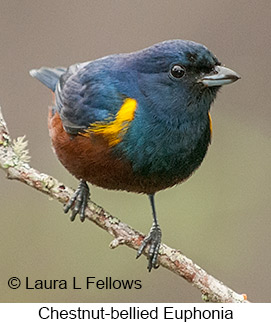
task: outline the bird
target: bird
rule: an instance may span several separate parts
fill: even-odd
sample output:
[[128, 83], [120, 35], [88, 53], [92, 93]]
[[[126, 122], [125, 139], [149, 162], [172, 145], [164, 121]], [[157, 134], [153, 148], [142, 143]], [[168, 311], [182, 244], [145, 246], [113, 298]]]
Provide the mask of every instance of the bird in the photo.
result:
[[79, 186], [64, 208], [65, 213], [71, 212], [70, 218], [73, 222], [77, 214], [84, 222], [86, 209], [90, 196], [89, 183], [106, 189], [142, 193], [148, 196], [151, 206], [153, 222], [149, 233], [142, 241], [137, 252], [137, 259], [143, 252], [147, 253], [148, 262], [147, 269], [151, 270], [159, 267], [158, 258], [162, 234], [158, 221], [154, 197], [157, 192], [176, 185], [188, 179], [201, 164], [211, 143], [212, 131], [212, 122], [210, 114], [210, 108], [221, 86], [237, 81], [240, 77], [236, 72], [224, 66], [206, 46], [189, 40], [174, 39], [160, 42], [144, 49], [129, 53], [114, 54], [86, 62], [73, 64], [69, 68], [64, 67], [32, 69], [29, 74], [38, 80], [54, 93], [54, 104], [49, 108], [48, 125], [52, 146], [59, 160], [69, 172], [79, 180]]

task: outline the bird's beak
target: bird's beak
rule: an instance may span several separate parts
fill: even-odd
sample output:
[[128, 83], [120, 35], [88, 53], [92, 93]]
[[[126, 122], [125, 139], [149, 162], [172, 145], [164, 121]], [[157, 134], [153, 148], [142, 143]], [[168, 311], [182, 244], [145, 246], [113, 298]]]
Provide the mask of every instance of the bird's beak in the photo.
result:
[[240, 76], [234, 71], [228, 68], [220, 66], [215, 66], [215, 67], [214, 71], [209, 74], [205, 75], [200, 79], [197, 81], [208, 87], [217, 86], [221, 86], [223, 85], [232, 83], [240, 79]]

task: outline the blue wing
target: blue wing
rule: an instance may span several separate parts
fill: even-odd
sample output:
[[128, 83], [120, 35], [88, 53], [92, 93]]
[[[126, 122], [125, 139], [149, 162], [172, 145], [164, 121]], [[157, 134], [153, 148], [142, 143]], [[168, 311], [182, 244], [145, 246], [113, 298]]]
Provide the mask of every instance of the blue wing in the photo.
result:
[[56, 110], [60, 115], [65, 131], [71, 134], [76, 134], [89, 127], [90, 124], [101, 122], [114, 118], [129, 95], [129, 81], [126, 81], [127, 73], [121, 73], [118, 68], [112, 68], [113, 62], [117, 60], [112, 57], [112, 59], [101, 59], [89, 62], [72, 65], [68, 69], [62, 68], [42, 68], [38, 70], [33, 70], [29, 73], [55, 92], [56, 102]]
[[56, 95], [56, 107], [62, 120], [64, 128], [68, 133], [75, 134], [89, 127], [90, 124], [106, 120], [107, 119], [116, 114], [122, 105], [125, 98], [125, 95], [118, 91], [116, 80], [110, 76], [110, 72], [96, 66], [95, 62], [91, 62], [89, 63], [77, 64], [70, 67], [60, 78], [57, 84], [55, 93]]

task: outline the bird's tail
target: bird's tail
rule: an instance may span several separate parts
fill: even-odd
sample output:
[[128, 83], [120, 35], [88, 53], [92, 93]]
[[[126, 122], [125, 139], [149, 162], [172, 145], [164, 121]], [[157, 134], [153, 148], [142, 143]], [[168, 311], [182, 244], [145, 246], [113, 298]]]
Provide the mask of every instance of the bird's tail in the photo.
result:
[[29, 72], [31, 76], [37, 79], [46, 86], [53, 91], [55, 91], [56, 85], [61, 75], [65, 73], [67, 69], [62, 67], [52, 68], [43, 67], [39, 69], [33, 69]]

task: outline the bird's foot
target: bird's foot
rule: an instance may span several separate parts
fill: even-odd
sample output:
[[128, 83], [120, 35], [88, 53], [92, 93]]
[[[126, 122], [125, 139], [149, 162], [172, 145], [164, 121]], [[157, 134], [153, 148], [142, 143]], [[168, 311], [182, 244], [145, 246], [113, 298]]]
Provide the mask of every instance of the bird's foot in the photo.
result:
[[66, 213], [70, 210], [72, 210], [72, 213], [70, 217], [71, 221], [75, 221], [74, 220], [77, 214], [79, 214], [82, 223], [85, 219], [85, 212], [90, 195], [89, 188], [85, 180], [80, 180], [79, 186], [69, 201], [65, 206], [64, 208], [64, 212]]
[[157, 263], [157, 261], [158, 255], [161, 242], [161, 237], [162, 235], [160, 227], [157, 223], [153, 223], [153, 224], [149, 233], [142, 242], [139, 249], [138, 249], [136, 258], [137, 258], [142, 254], [144, 250], [147, 246], [149, 243], [148, 260], [148, 266], [147, 268], [149, 272], [150, 272], [152, 268], [156, 269], [160, 266]]

